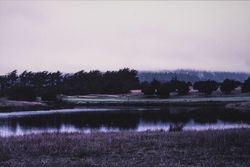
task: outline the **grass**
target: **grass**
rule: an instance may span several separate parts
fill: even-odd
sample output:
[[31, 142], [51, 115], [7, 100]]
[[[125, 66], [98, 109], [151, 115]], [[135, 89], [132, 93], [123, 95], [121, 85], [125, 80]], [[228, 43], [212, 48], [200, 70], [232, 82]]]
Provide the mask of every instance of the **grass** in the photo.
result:
[[199, 97], [193, 96], [185, 96], [166, 98], [146, 98], [142, 96], [131, 96], [133, 97], [126, 96], [109, 97], [102, 96], [100, 97], [92, 95], [94, 96], [66, 96], [62, 99], [65, 103], [73, 105], [88, 106], [177, 106], [175, 105], [181, 106], [179, 105], [186, 106], [200, 106], [209, 105], [224, 106], [227, 104], [243, 102], [249, 102], [250, 100], [250, 96], [245, 95], [237, 96], [197, 96]]
[[139, 107], [152, 106], [212, 106], [210, 105], [217, 106], [228, 107], [228, 109], [235, 109], [240, 111], [244, 111], [249, 110], [249, 106], [250, 96], [249, 94], [226, 96], [190, 96], [192, 95], [184, 96], [180, 96], [168, 98], [159, 98], [155, 97], [147, 98], [141, 95], [134, 96], [127, 94], [123, 95], [97, 95], [75, 96], [67, 96], [63, 97], [61, 102], [36, 102], [20, 101], [16, 101], [8, 100], [0, 97], [0, 112], [25, 111], [42, 110], [57, 109], [72, 108], [80, 106], [96, 106], [94, 107], [103, 106], [132, 106], [136, 107], [141, 106]]
[[0, 113], [8, 112], [25, 111], [30, 111], [43, 110], [60, 109], [69, 108], [73, 108], [73, 106], [68, 104], [55, 102], [50, 102], [48, 101], [44, 102], [26, 101], [18, 101], [10, 100], [2, 98], [0, 98]]
[[250, 166], [250, 129], [236, 129], [234, 130], [215, 131], [189, 132], [178, 132], [168, 133], [159, 131], [157, 132], [131, 132], [107, 133], [101, 133], [83, 134], [79, 133], [65, 134], [45, 134], [21, 136], [4, 138], [0, 136], [0, 166], [21, 166], [27, 166], [31, 167], [35, 166], [58, 167], [78, 166], [109, 167], [142, 166], [140, 167], [163, 166], [210, 166]]

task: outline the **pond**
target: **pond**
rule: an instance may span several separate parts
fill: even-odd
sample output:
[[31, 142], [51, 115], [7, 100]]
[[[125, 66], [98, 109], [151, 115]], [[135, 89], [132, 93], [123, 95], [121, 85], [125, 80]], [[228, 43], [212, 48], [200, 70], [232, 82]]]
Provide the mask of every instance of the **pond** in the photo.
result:
[[22, 135], [34, 133], [43, 133], [45, 132], [50, 133], [54, 132], [61, 133], [81, 132], [85, 133], [98, 132], [104, 132], [135, 131], [159, 130], [170, 131], [182, 131], [195, 130], [199, 131], [204, 130], [237, 128], [250, 128], [250, 114], [247, 112], [240, 112], [228, 111], [222, 108], [208, 107], [173, 107], [157, 108], [147, 107], [143, 108], [139, 107], [123, 107], [117, 108], [90, 108], [68, 109], [41, 111], [12, 112], [10, 113], [0, 113], [0, 136], [9, 136]]

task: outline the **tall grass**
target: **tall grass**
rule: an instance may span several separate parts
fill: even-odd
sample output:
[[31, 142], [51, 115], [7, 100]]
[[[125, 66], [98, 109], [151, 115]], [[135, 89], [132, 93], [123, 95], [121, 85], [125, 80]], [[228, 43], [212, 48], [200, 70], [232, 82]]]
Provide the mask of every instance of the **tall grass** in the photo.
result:
[[0, 166], [105, 166], [177, 166], [249, 166], [250, 162], [250, 130], [246, 129], [239, 129], [237, 130], [214, 131], [196, 132], [173, 132], [169, 133], [163, 132], [130, 132], [108, 133], [101, 133], [83, 134], [79, 133], [65, 134], [48, 134], [30, 135], [14, 137], [0, 138]]

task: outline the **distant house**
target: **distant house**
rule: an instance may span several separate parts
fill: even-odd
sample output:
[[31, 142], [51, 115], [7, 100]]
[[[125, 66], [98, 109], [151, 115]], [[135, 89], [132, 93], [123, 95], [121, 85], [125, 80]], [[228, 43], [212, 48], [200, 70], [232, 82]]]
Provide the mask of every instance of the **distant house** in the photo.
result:
[[143, 95], [142, 90], [140, 89], [136, 89], [134, 90], [130, 90], [130, 92], [128, 96], [139, 96]]
[[216, 96], [221, 96], [223, 94], [219, 86], [218, 89], [212, 92], [211, 95]]
[[140, 89], [136, 89], [134, 90], [130, 90], [130, 93], [135, 94], [141, 94], [142, 92], [142, 90]]
[[193, 86], [189, 86], [189, 93], [194, 94], [200, 92], [198, 90], [193, 88]]
[[234, 94], [238, 94], [242, 93], [241, 90], [242, 92], [242, 87], [240, 86], [236, 87], [232, 92]]
[[191, 95], [196, 96], [201, 94], [198, 90], [193, 88], [193, 86], [189, 86], [189, 95]]

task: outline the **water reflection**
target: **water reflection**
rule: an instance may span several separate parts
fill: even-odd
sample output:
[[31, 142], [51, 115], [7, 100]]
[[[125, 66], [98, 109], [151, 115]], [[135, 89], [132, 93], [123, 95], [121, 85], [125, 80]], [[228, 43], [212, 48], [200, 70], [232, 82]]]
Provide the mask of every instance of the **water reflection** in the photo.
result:
[[50, 111], [15, 113], [13, 114], [7, 113], [0, 115], [0, 136], [20, 135], [33, 133], [54, 132], [62, 133], [65, 132], [79, 132], [90, 133], [94, 131], [99, 131], [103, 132], [127, 130], [134, 131], [159, 130], [171, 131], [192, 130], [222, 129], [231, 128], [237, 128], [241, 127], [250, 128], [250, 114], [246, 112], [244, 113], [237, 113], [232, 111], [228, 111], [221, 108], [217, 108], [209, 107], [211, 108], [183, 107], [172, 107], [168, 108], [133, 108], [91, 109], [56, 110]]

